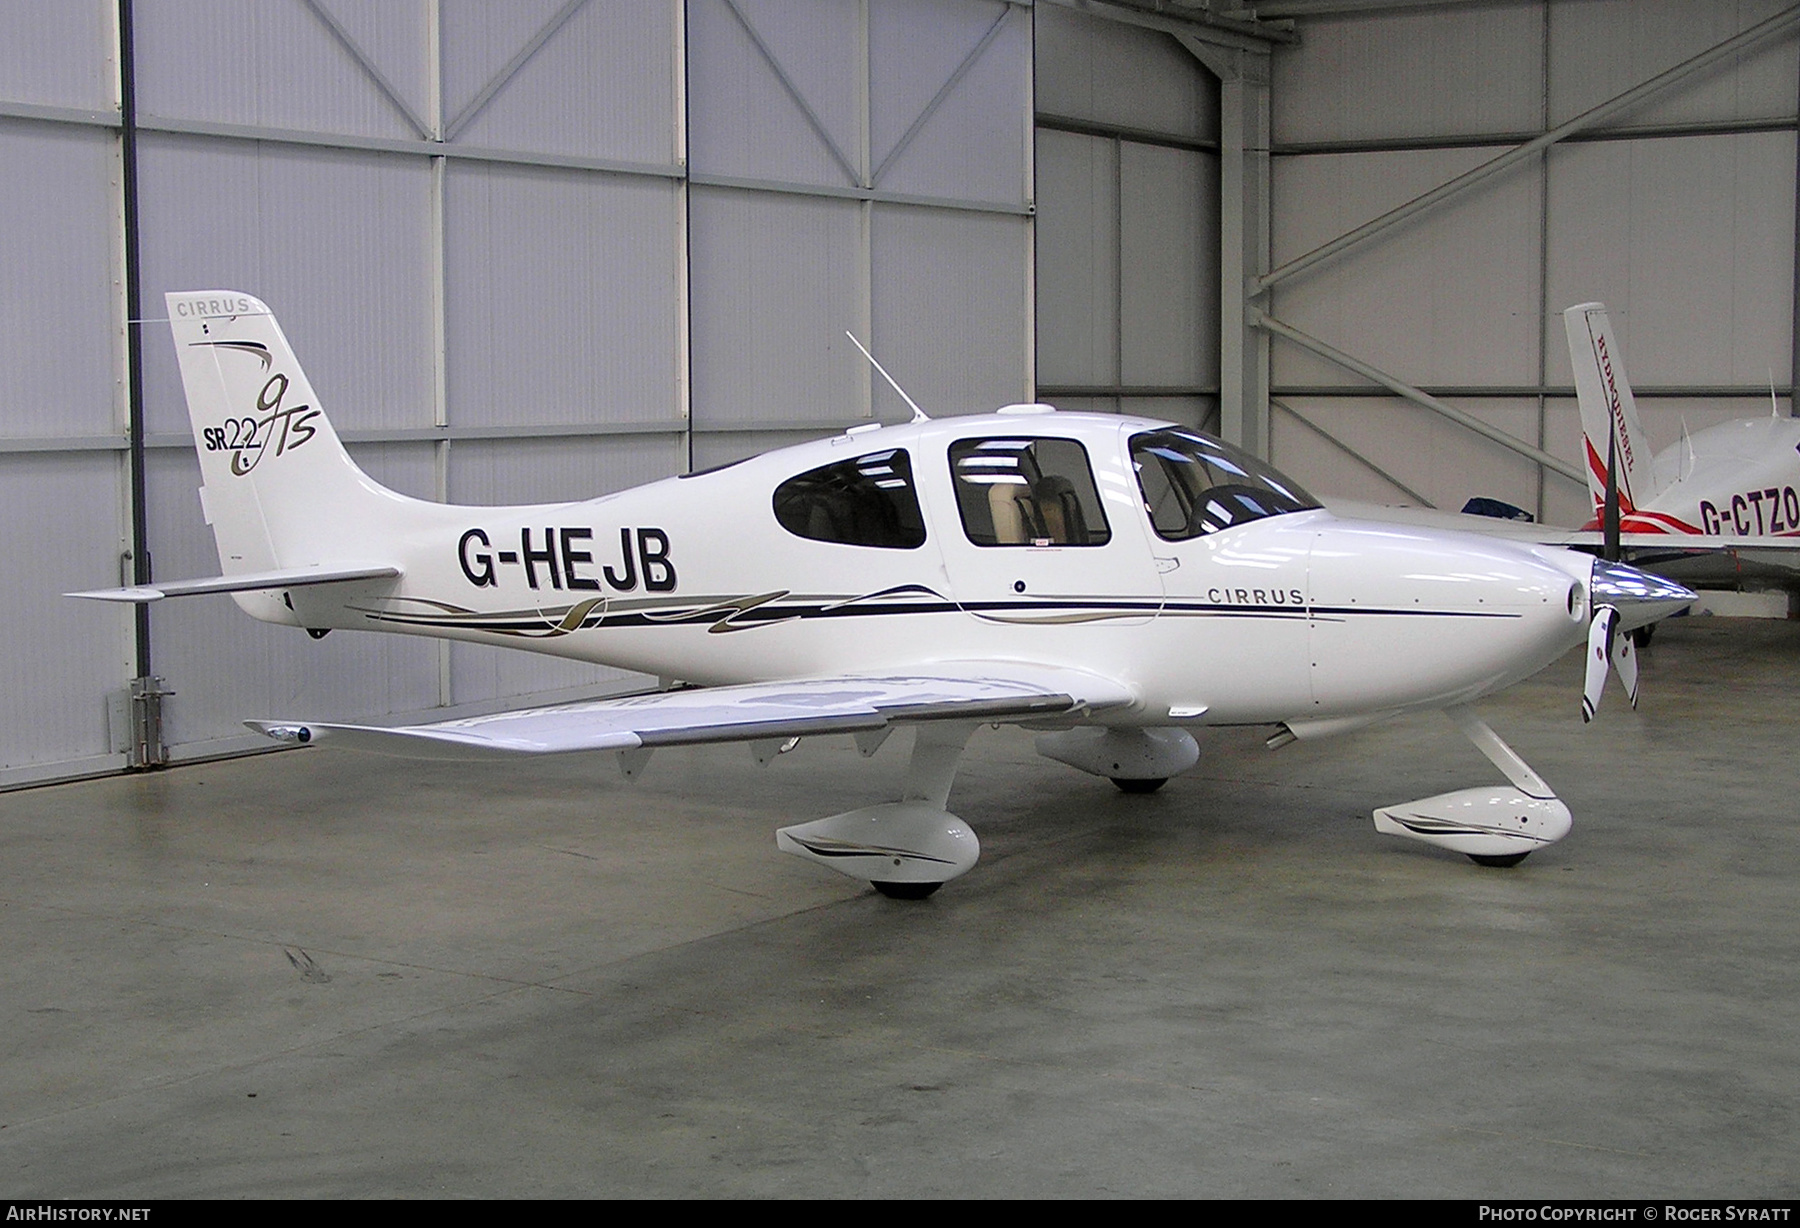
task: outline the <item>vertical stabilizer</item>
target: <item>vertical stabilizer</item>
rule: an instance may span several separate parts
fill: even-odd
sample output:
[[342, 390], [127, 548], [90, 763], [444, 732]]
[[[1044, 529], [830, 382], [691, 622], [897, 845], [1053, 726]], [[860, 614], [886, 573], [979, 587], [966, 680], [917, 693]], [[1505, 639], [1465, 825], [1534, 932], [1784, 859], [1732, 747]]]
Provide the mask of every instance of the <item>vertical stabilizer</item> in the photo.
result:
[[1602, 303], [1587, 303], [1571, 307], [1564, 312], [1570, 354], [1585, 441], [1587, 479], [1597, 518], [1605, 505], [1610, 433], [1618, 467], [1617, 481], [1621, 512], [1630, 513], [1657, 494], [1651, 453], [1635, 407], [1635, 403], [1610, 326], [1607, 310]]
[[372, 535], [411, 500], [384, 489], [360, 471], [346, 452], [270, 310], [254, 297], [231, 291], [169, 293], [165, 296], [203, 477], [202, 506], [214, 533], [224, 575], [334, 564], [382, 553]]

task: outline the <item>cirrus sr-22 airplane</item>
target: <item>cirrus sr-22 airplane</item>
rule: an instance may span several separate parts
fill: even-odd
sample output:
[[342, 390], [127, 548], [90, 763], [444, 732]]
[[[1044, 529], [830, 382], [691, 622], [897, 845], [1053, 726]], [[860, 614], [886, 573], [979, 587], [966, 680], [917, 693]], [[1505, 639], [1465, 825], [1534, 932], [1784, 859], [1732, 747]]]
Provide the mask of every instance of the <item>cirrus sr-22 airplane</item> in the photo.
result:
[[270, 310], [247, 293], [216, 291], [166, 295], [204, 481], [200, 499], [219, 548], [223, 577], [78, 595], [127, 601], [226, 591], [255, 618], [312, 632], [357, 628], [506, 645], [680, 679], [685, 688], [397, 728], [285, 718], [250, 722], [273, 739], [429, 758], [612, 751], [631, 777], [655, 747], [743, 740], [765, 761], [803, 735], [852, 734], [867, 755], [898, 725], [915, 731], [902, 799], [780, 829], [778, 846], [903, 898], [921, 898], [976, 863], [978, 839], [946, 806], [961, 752], [980, 723], [1013, 722], [1038, 731], [1041, 754], [1145, 792], [1197, 763], [1196, 727], [1273, 726], [1272, 745], [1351, 730], [1402, 712], [1443, 709], [1509, 781], [1378, 809], [1376, 827], [1505, 866], [1567, 834], [1570, 812], [1470, 706], [1589, 642], [1585, 712], [1597, 704], [1610, 661], [1635, 700], [1636, 666], [1626, 631], [1686, 607], [1694, 595], [1677, 584], [1563, 549], [1334, 517], [1291, 480], [1215, 438], [1168, 423], [1015, 404], [990, 415], [879, 425], [583, 502], [505, 507], [443, 505], [399, 495], [370, 480], [347, 455]]

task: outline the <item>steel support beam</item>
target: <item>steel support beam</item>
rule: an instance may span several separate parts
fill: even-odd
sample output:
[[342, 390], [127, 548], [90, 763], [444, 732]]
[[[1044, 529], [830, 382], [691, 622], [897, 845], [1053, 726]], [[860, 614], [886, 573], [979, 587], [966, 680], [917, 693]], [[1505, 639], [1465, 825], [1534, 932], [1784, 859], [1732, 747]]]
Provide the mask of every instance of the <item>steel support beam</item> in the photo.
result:
[[1260, 0], [1246, 0], [1241, 7], [1244, 14], [1267, 20], [1343, 15], [1355, 15], [1409, 9], [1466, 9], [1525, 3], [1541, 3], [1541, 0]]
[[1564, 461], [1414, 387], [1254, 308], [1252, 320], [1258, 328], [1285, 338], [1315, 354], [1386, 387], [1395, 395], [1431, 410], [1577, 483], [1585, 485], [1585, 475], [1575, 466]]
[[1795, 5], [1589, 110], [1555, 128], [1288, 262], [1256, 279], [1255, 292], [1263, 292], [1464, 191], [1531, 158], [1566, 137], [1593, 126], [1640, 103], [1656, 93], [1743, 50], [1761, 40], [1800, 23], [1800, 5]]
[[302, 0], [307, 7], [355, 62], [383, 96], [401, 115], [421, 138], [429, 138], [433, 135], [430, 126], [410, 108], [397, 89], [337, 18], [318, 0]]
[[1175, 35], [1198, 37], [1220, 46], [1266, 52], [1272, 43], [1294, 44], [1300, 41], [1290, 22], [1271, 23], [1257, 20], [1249, 10], [1239, 15], [1216, 14], [1204, 9], [1139, 6], [1123, 0], [1042, 0], [1095, 17]]
[[453, 118], [443, 125], [443, 140], [451, 141], [470, 123], [542, 47], [554, 35], [586, 4], [588, 0], [570, 0], [504, 65], [473, 99]]
[[1266, 50], [1223, 47], [1191, 35], [1177, 35], [1178, 42], [1220, 80], [1220, 323], [1220, 435], [1259, 457], [1268, 457], [1270, 360], [1267, 337], [1253, 325], [1252, 287], [1269, 266], [1271, 248], [1269, 214], [1270, 57]]
[[[147, 521], [147, 421], [144, 395], [141, 284], [137, 94], [136, 86], [135, 21], [133, 0], [118, 0], [116, 12], [120, 110], [120, 172], [124, 307], [126, 335], [126, 380], [131, 583], [144, 586], [153, 580]], [[149, 608], [140, 602], [133, 611], [135, 662], [139, 682], [149, 677], [152, 669], [152, 640]]]
[[1000, 14], [923, 109], [869, 177], [868, 186], [872, 188], [880, 184], [887, 170], [908, 147], [912, 141], [983, 54], [998, 35], [1004, 22], [1011, 16], [1013, 10], [1010, 5], [1002, 8]]
[[847, 153], [839, 147], [821, 118], [786, 71], [772, 50], [762, 38], [735, 0], [724, 0], [725, 5], [794, 103], [816, 136], [850, 183], [865, 189], [871, 187]]

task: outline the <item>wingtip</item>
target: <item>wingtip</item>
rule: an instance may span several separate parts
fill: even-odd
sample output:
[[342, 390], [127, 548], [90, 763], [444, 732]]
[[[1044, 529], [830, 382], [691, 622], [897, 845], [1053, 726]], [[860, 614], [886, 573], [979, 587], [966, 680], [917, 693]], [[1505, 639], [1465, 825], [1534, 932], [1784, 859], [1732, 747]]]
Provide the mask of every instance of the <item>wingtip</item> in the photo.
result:
[[71, 598], [135, 604], [162, 600], [166, 595], [162, 590], [151, 587], [134, 586], [123, 588], [69, 592], [61, 594], [64, 598]]

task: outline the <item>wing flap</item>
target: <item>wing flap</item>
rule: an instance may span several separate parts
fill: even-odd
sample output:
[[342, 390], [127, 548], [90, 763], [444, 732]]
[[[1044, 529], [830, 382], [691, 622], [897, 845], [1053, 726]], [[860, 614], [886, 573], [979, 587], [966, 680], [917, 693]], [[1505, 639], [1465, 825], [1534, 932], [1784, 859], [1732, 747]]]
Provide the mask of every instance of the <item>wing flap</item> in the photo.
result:
[[1137, 698], [1126, 686], [1086, 671], [1024, 666], [1002, 667], [933, 665], [931, 674], [830, 678], [675, 691], [508, 712], [421, 725], [386, 728], [330, 723], [257, 721], [249, 726], [285, 742], [330, 742], [343, 747], [405, 757], [467, 759], [493, 755], [566, 753], [864, 732], [899, 724], [946, 720], [1020, 720], [1089, 712], [1129, 704]]

